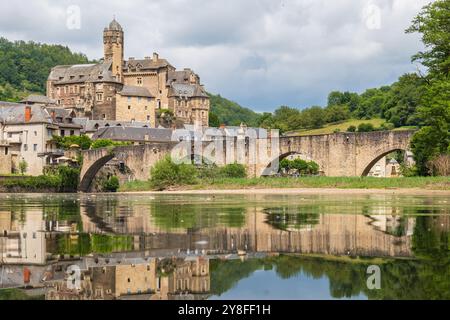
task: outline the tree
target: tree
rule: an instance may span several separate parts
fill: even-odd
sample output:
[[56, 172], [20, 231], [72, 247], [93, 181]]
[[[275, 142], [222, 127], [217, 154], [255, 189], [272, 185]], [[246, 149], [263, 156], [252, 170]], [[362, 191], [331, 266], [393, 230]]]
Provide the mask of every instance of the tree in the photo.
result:
[[357, 129], [356, 126], [353, 125], [351, 126], [347, 129], [347, 132], [356, 132]]
[[450, 137], [450, 81], [441, 80], [443, 81], [433, 81], [433, 84], [428, 86], [419, 109], [419, 115], [422, 120], [422, 127], [414, 136], [411, 143], [411, 147], [414, 155], [419, 174], [424, 175], [430, 174], [429, 162], [440, 155], [449, 153]]
[[428, 73], [425, 79], [426, 83], [424, 94], [419, 103], [418, 114], [421, 121], [421, 128], [413, 137], [411, 147], [414, 154], [418, 171], [422, 175], [428, 175], [432, 166], [432, 161], [441, 155], [449, 154], [450, 150], [450, 68], [450, 0], [437, 0], [424, 7], [413, 21], [412, 26], [405, 32], [412, 33], [416, 32], [421, 34], [423, 42], [428, 51], [420, 52], [413, 56], [413, 61], [418, 61], [428, 68]]
[[23, 159], [19, 162], [19, 169], [21, 174], [24, 175], [27, 171], [28, 167], [28, 163]]
[[437, 0], [425, 6], [422, 10], [414, 19], [410, 28], [405, 31], [408, 33], [420, 33], [422, 41], [425, 46], [428, 50], [420, 52], [413, 56], [412, 60], [417, 61], [427, 67], [431, 78], [445, 76], [449, 76], [450, 66], [450, 0]]
[[395, 127], [419, 125], [419, 119], [416, 112], [420, 102], [424, 89], [425, 83], [424, 79], [415, 74], [406, 74], [401, 76], [397, 82], [392, 85], [387, 97], [383, 112], [383, 116], [388, 122], [393, 123]]
[[210, 112], [209, 117], [209, 126], [212, 127], [219, 128], [221, 124], [220, 120], [215, 113]]

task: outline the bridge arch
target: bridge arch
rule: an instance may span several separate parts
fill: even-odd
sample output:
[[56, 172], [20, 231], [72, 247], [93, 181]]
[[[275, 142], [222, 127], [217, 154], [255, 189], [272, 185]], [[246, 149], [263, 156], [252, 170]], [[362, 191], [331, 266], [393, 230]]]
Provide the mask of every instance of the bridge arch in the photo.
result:
[[82, 174], [80, 182], [79, 189], [82, 192], [89, 192], [92, 182], [97, 174], [100, 170], [102, 168], [110, 161], [114, 158], [114, 154], [108, 154], [98, 159], [93, 163], [91, 165], [87, 171], [83, 174]]
[[[261, 175], [264, 176], [268, 176], [279, 173], [277, 172], [272, 171], [273, 167], [276, 163], [278, 160], [278, 166], [281, 162], [281, 161], [292, 155], [297, 155], [304, 156], [306, 161], [313, 161], [319, 165], [319, 170], [320, 172], [322, 168], [322, 164], [320, 160], [315, 159], [310, 155], [302, 151], [290, 150], [274, 158], [264, 167]], [[279, 171], [280, 168], [278, 168], [278, 172]]]
[[401, 151], [405, 152], [408, 150], [401, 148], [391, 148], [393, 149], [386, 150], [380, 153], [374, 159], [364, 166], [364, 168], [361, 174], [362, 177], [367, 177], [373, 167], [383, 158], [392, 153], [397, 151]]

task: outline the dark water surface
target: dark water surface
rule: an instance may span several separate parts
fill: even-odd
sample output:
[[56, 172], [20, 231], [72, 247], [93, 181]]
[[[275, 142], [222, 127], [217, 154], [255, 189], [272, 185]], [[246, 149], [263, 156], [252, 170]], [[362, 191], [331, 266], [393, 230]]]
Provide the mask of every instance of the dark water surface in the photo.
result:
[[144, 299], [149, 300], [188, 299], [450, 299], [450, 196], [366, 195], [152, 195], [49, 195], [0, 195], [0, 299]]

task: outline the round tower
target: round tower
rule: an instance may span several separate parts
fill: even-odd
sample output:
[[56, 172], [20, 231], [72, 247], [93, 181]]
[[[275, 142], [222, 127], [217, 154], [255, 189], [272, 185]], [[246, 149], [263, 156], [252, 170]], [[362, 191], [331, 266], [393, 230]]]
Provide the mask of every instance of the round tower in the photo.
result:
[[117, 81], [123, 82], [123, 72], [124, 50], [124, 33], [122, 28], [120, 24], [114, 19], [113, 20], [108, 27], [104, 29], [103, 37], [104, 41], [104, 61], [112, 61], [112, 74], [116, 77]]

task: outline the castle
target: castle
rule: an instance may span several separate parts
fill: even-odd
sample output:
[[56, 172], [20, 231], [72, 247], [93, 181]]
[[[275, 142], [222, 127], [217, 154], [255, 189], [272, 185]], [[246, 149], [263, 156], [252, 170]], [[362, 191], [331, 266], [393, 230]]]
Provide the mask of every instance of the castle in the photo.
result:
[[153, 128], [158, 126], [157, 115], [159, 110], [170, 110], [177, 121], [186, 124], [200, 124], [208, 127], [210, 104], [209, 97], [200, 81], [200, 77], [189, 68], [179, 72], [167, 60], [160, 58], [158, 54], [140, 60], [133, 58], [124, 61], [124, 32], [120, 24], [114, 19], [103, 32], [104, 50], [104, 58], [100, 63], [94, 64], [57, 66], [52, 69], [47, 82], [47, 97], [51, 99], [62, 108], [74, 111], [78, 117], [83, 117], [95, 120], [112, 120], [148, 122]]

